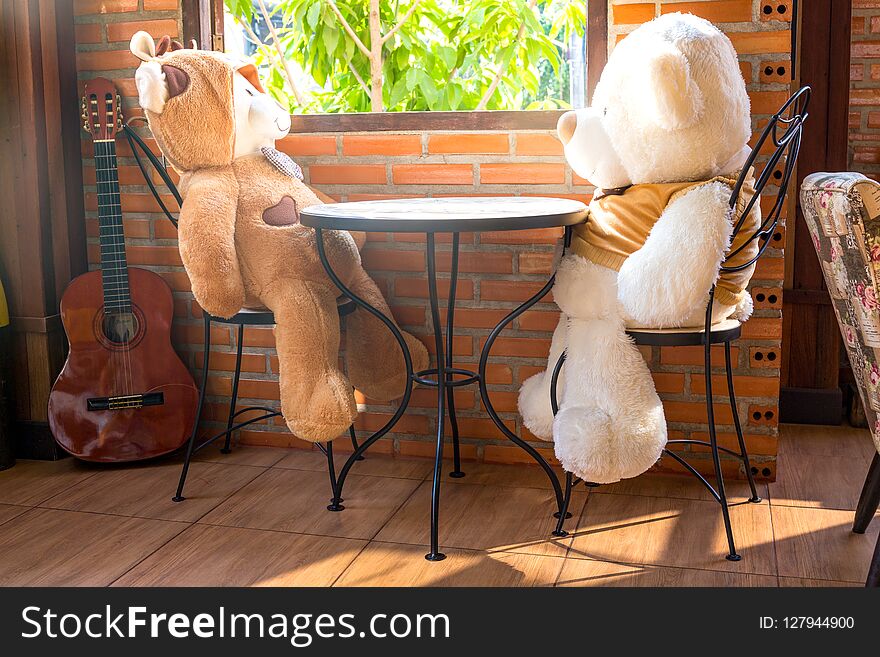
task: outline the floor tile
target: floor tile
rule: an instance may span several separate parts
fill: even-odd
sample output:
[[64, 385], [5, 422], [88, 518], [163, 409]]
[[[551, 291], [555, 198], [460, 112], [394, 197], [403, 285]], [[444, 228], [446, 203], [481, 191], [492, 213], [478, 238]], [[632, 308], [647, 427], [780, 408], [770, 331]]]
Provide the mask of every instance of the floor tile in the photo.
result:
[[779, 577], [779, 587], [809, 588], [828, 587], [861, 587], [864, 583], [854, 582], [847, 582], [827, 580], [821, 580], [801, 578]]
[[425, 547], [419, 546], [371, 542], [337, 582], [336, 586], [384, 586], [417, 587], [438, 586], [448, 587], [467, 586], [500, 587], [529, 586], [552, 586], [557, 577], [564, 560], [557, 557], [545, 557], [523, 553], [474, 551], [451, 548], [446, 550], [447, 559], [439, 562], [430, 562], [424, 559]]
[[33, 506], [66, 489], [93, 476], [99, 470], [94, 466], [86, 465], [72, 458], [66, 458], [56, 461], [19, 460], [12, 468], [0, 471], [0, 503], [15, 504]]
[[864, 582], [880, 529], [880, 519], [875, 518], [864, 535], [851, 533], [853, 513], [849, 511], [778, 506], [771, 506], [780, 576], [856, 582]]
[[0, 504], [0, 525], [18, 516], [27, 511], [31, 507], [10, 505], [4, 504]]
[[255, 446], [233, 446], [229, 454], [224, 454], [220, 451], [223, 442], [219, 440], [217, 442], [202, 449], [193, 456], [194, 460], [215, 462], [228, 465], [243, 465], [259, 467], [271, 467], [289, 454], [290, 450], [282, 448]]
[[[367, 453], [364, 459], [355, 463], [351, 470], [351, 474], [411, 479], [422, 479], [432, 471], [433, 465], [432, 461], [425, 459], [411, 459], [378, 455], [372, 455]], [[287, 455], [273, 467], [304, 470], [327, 473], [327, 457], [318, 450], [287, 450]], [[338, 473], [351, 453], [334, 453], [334, 463]]]
[[112, 468], [108, 469], [46, 501], [43, 507], [180, 521], [194, 521], [205, 514], [247, 483], [266, 471], [262, 468], [202, 462], [192, 462], [184, 491], [186, 500], [176, 503], [171, 500], [178, 484], [180, 465], [173, 463]]
[[740, 562], [726, 561], [728, 549], [720, 505], [713, 501], [659, 498], [643, 496], [591, 493], [583, 512], [579, 528], [574, 537], [569, 557], [594, 559], [602, 561], [673, 566], [723, 571], [776, 575], [776, 566], [772, 543], [773, 537], [769, 505], [744, 503], [731, 506], [730, 513], [737, 550], [742, 557]]
[[620, 564], [584, 559], [566, 559], [556, 586], [623, 587], [777, 587], [777, 577], [770, 575], [759, 575], [643, 565]]
[[127, 571], [139, 561], [187, 527], [182, 523], [44, 509], [32, 509], [26, 513], [4, 524], [0, 533], [0, 586], [105, 586]]
[[[451, 547], [482, 550], [501, 550], [553, 556], [564, 556], [570, 539], [551, 537], [557, 521], [551, 516], [556, 507], [553, 492], [538, 489], [485, 486], [466, 486], [452, 485], [441, 487], [439, 540], [442, 548]], [[406, 504], [388, 523], [376, 537], [378, 541], [413, 544], [423, 546], [428, 544], [431, 489], [431, 482], [424, 482]], [[587, 495], [580, 491], [573, 495], [570, 510], [573, 517], [565, 526], [573, 531]]]
[[366, 545], [366, 541], [194, 524], [114, 583], [121, 586], [330, 586]]
[[777, 469], [777, 481], [769, 485], [771, 504], [775, 505], [798, 506], [849, 510], [854, 512], [869, 467], [861, 457], [821, 455], [812, 454], [807, 452], [785, 450], [779, 457]]
[[[452, 478], [448, 476], [452, 466], [450, 462], [444, 460], [444, 483], [489, 485], [498, 486], [551, 489], [552, 485], [545, 471], [537, 465], [518, 465], [463, 462], [461, 468], [465, 475], [461, 478]], [[433, 470], [426, 475], [426, 479], [432, 479]], [[558, 480], [563, 480], [561, 475]]]
[[[595, 488], [594, 492], [603, 493], [634, 495], [714, 501], [714, 498], [704, 485], [691, 475], [664, 475], [647, 473], [638, 477], [624, 480]], [[725, 492], [730, 502], [735, 503], [747, 501], [751, 496], [751, 490], [747, 481], [725, 479]], [[756, 482], [756, 490], [763, 503], [767, 503], [767, 483]], [[709, 477], [710, 483], [714, 483], [714, 477]]]
[[419, 480], [351, 475], [347, 478], [343, 495], [345, 509], [339, 513], [326, 510], [331, 496], [328, 475], [324, 472], [272, 468], [243, 488], [200, 521], [206, 524], [211, 524], [365, 539], [371, 539], [419, 485]]
[[795, 453], [810, 454], [816, 456], [848, 456], [856, 458], [861, 457], [869, 464], [876, 450], [869, 431], [848, 426], [788, 425], [780, 426], [779, 458]]

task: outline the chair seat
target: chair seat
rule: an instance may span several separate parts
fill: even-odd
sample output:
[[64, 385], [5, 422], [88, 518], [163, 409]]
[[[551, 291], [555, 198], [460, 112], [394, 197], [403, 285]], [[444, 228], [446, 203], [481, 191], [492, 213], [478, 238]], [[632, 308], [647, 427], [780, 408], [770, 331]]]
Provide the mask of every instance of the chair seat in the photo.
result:
[[[663, 329], [643, 328], [627, 328], [627, 334], [631, 336], [637, 345], [656, 346], [692, 346], [705, 344], [705, 328], [688, 327], [686, 328], [667, 328]], [[727, 319], [710, 326], [709, 343], [714, 344], [729, 342], [740, 337], [742, 324], [739, 320]]]
[[[275, 325], [275, 320], [273, 312], [267, 309], [242, 308], [239, 312], [229, 318], [225, 318], [209, 315], [210, 321], [221, 323], [243, 325]], [[337, 311], [339, 316], [342, 317], [351, 313], [357, 308], [357, 304], [352, 300], [344, 295], [337, 298]]]

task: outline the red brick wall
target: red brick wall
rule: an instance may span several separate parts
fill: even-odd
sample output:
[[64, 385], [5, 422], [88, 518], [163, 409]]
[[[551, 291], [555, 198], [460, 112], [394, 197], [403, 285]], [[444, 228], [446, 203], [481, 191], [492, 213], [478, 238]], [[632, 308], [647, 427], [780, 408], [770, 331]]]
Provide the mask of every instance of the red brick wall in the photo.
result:
[[850, 90], [849, 139], [849, 166], [851, 170], [858, 171], [876, 179], [880, 176], [880, 98], [880, 3], [875, 0], [853, 0]]
[[[496, 194], [565, 196], [588, 200], [592, 188], [566, 167], [559, 144], [551, 132], [525, 131], [464, 134], [428, 131], [399, 133], [294, 135], [279, 145], [302, 165], [310, 182], [340, 200], [402, 196]], [[455, 364], [474, 369], [484, 337], [504, 314], [540, 287], [550, 272], [557, 230], [463, 236], [455, 350]], [[610, 8], [610, 44], [661, 11], [680, 10], [705, 15], [729, 33], [736, 46], [752, 100], [755, 126], [786, 98], [789, 69], [789, 13], [776, 12], [787, 1], [712, 0], [700, 2], [614, 2]], [[734, 351], [739, 408], [751, 452], [764, 476], [775, 476], [776, 433], [781, 327], [782, 251], [772, 248], [760, 263], [752, 284], [757, 308]], [[119, 146], [129, 263], [161, 272], [175, 290], [175, 341], [185, 359], [196, 369], [201, 332], [200, 317], [177, 254], [174, 229], [158, 213], [123, 146]], [[102, 74], [117, 80], [129, 109], [136, 105], [126, 41], [133, 29], [148, 29], [156, 35], [179, 31], [180, 17], [175, 2], [157, 0], [77, 1], [80, 77]], [[519, 383], [544, 366], [557, 309], [549, 299], [518, 319], [497, 342], [489, 372], [492, 398], [508, 426], [531, 441], [515, 410]], [[401, 323], [420, 336], [428, 336], [423, 238], [417, 235], [372, 235], [363, 253], [365, 264], [384, 289]], [[672, 437], [706, 438], [704, 385], [699, 348], [643, 349], [664, 402]], [[522, 462], [527, 456], [502, 438], [480, 407], [477, 391], [461, 388], [455, 393], [465, 458], [498, 462]], [[270, 330], [254, 329], [246, 331], [242, 401], [277, 404], [277, 367]], [[416, 389], [411, 407], [397, 427], [376, 449], [397, 454], [426, 456], [432, 453], [434, 392]], [[209, 420], [223, 420], [233, 363], [234, 336], [228, 327], [214, 326]], [[241, 435], [242, 443], [304, 446], [277, 421], [255, 426]], [[90, 147], [85, 146], [86, 192], [93, 256], [96, 260], [96, 204]], [[363, 408], [356, 427], [362, 435], [384, 423], [394, 408], [371, 404]], [[715, 398], [724, 446], [734, 447], [730, 410], [724, 397]], [[727, 393], [722, 374], [716, 372], [713, 379], [717, 393]], [[706, 471], [706, 453], [693, 454]], [[738, 464], [729, 460], [727, 469], [736, 473]], [[549, 456], [551, 445], [536, 443]], [[720, 349], [714, 362], [723, 362]], [[781, 232], [773, 244], [784, 242]]]

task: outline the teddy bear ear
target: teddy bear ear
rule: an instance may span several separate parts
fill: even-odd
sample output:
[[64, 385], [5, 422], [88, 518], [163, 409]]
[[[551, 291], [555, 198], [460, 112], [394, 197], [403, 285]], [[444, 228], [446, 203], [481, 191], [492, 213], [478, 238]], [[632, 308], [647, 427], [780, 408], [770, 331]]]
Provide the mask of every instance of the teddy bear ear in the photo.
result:
[[650, 109], [654, 114], [654, 118], [658, 124], [669, 130], [685, 128], [697, 121], [703, 111], [703, 98], [700, 90], [692, 78], [689, 64], [684, 54], [670, 44], [668, 48], [663, 49], [648, 61], [647, 66], [648, 83], [645, 88], [649, 90], [649, 97], [654, 103], [649, 103]]
[[130, 51], [140, 60], [145, 62], [153, 59], [156, 55], [156, 47], [153, 39], [146, 31], [138, 31], [133, 36], [130, 42]]

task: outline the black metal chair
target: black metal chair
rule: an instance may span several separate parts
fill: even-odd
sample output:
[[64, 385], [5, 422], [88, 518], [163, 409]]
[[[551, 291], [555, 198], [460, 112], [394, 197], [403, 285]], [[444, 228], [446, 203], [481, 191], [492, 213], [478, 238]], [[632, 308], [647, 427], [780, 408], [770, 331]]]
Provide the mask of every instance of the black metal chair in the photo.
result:
[[[230, 318], [217, 317], [203, 311], [204, 336], [203, 341], [203, 365], [198, 404], [194, 427], [186, 446], [185, 457], [177, 489], [172, 501], [179, 502], [184, 501], [183, 491], [193, 455], [221, 437], [225, 437], [224, 445], [220, 452], [226, 454], [230, 453], [232, 434], [248, 425], [281, 415], [280, 411], [267, 406], [250, 406], [236, 410], [243, 352], [244, 329], [248, 326], [271, 326], [275, 324], [274, 314], [269, 310], [245, 308]], [[236, 357], [226, 428], [196, 445], [196, 440], [205, 400], [211, 349], [211, 327], [213, 323], [237, 326]], [[163, 163], [152, 152], [140, 136], [127, 124], [123, 129], [136, 161], [150, 190], [165, 216], [177, 228], [177, 219], [168, 209], [155, 185], [141, 156], [145, 156], [171, 193], [178, 205], [182, 205], [182, 197]], [[324, 445], [317, 443], [318, 448], [327, 456], [331, 490], [336, 491], [336, 480], [332, 441]], [[339, 297], [337, 305], [338, 313], [341, 318], [355, 311], [357, 307], [353, 301], [345, 297]], [[259, 410], [262, 414], [240, 422], [235, 421], [239, 416]], [[358, 444], [353, 424], [349, 429], [352, 446], [356, 451]]]
[[[742, 323], [732, 318], [712, 325], [712, 315], [715, 291], [714, 285], [710, 292], [703, 329], [657, 329], [643, 328], [626, 330], [636, 345], [657, 346], [703, 346], [709, 440], [683, 439], [668, 440], [668, 445], [696, 445], [708, 447], [711, 453], [716, 483], [715, 487], [679, 454], [668, 448], [663, 453], [672, 458], [697, 478], [721, 506], [729, 550], [727, 560], [738, 561], [742, 558], [736, 551], [721, 465], [720, 451], [733, 456], [743, 464], [751, 492], [750, 502], [759, 503], [754, 477], [755, 471], [749, 459], [737, 410], [731, 360], [731, 342], [740, 338]], [[741, 271], [753, 265], [768, 247], [776, 229], [794, 171], [801, 142], [802, 126], [806, 119], [811, 89], [805, 86], [792, 95], [769, 121], [752, 150], [733, 189], [729, 203], [732, 210], [736, 207], [749, 170], [754, 166], [764, 145], [772, 138], [774, 148], [755, 184], [755, 192], [746, 204], [741, 218], [734, 227], [732, 238], [736, 237], [768, 183], [773, 179], [778, 186], [774, 204], [755, 232], [737, 249], [728, 254], [725, 262], [757, 241], [759, 246], [757, 254], [746, 262], [737, 266], [721, 265], [721, 272]], [[724, 344], [726, 375], [730, 405], [739, 446], [739, 452], [718, 445], [715, 423], [711, 372], [712, 368], [711, 347], [717, 344]], [[567, 472], [564, 499], [564, 508], [554, 533], [564, 535], [562, 528], [574, 483], [572, 475]], [[552, 373], [551, 402], [554, 414], [558, 411], [556, 385], [565, 357], [564, 352], [557, 362]], [[776, 167], [784, 161], [781, 173]]]

